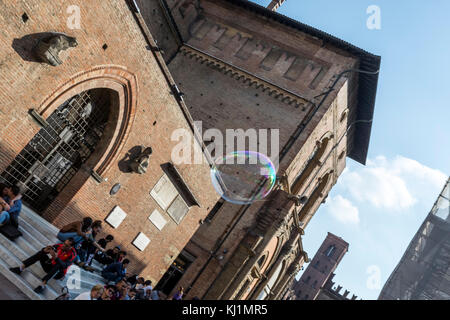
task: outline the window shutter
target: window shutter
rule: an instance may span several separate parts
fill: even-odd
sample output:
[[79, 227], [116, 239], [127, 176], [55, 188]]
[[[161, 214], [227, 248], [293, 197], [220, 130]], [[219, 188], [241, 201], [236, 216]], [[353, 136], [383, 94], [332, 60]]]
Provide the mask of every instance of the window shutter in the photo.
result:
[[168, 177], [164, 174], [157, 183], [152, 190], [150, 194], [155, 200], [162, 209], [166, 210], [178, 194], [176, 189], [170, 181]]

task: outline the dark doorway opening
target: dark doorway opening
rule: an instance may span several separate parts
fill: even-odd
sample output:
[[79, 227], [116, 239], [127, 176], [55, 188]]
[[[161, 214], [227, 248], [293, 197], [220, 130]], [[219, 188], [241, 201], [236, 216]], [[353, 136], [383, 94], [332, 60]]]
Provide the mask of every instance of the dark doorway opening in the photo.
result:
[[176, 286], [188, 268], [196, 258], [183, 249], [182, 251], [175, 260], [160, 280], [156, 286], [155, 289], [164, 293], [167, 297]]
[[97, 148], [112, 115], [111, 111], [115, 92], [109, 89], [99, 88], [85, 91], [67, 100], [54, 111], [46, 120], [48, 124], [37, 133], [0, 176], [2, 180], [20, 187], [23, 193], [23, 199], [25, 203], [41, 214], [64, 188], [82, 167]]

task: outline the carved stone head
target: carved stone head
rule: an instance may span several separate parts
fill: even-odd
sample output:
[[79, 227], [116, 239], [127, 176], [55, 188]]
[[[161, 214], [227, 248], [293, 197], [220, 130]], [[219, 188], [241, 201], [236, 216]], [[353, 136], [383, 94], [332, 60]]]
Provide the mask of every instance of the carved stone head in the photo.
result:
[[78, 45], [76, 38], [68, 36], [64, 34], [52, 34], [51, 36], [41, 39], [38, 43], [35, 49], [35, 53], [42, 61], [47, 63], [53, 66], [57, 66], [63, 63], [59, 55], [60, 52], [69, 48], [74, 47]]

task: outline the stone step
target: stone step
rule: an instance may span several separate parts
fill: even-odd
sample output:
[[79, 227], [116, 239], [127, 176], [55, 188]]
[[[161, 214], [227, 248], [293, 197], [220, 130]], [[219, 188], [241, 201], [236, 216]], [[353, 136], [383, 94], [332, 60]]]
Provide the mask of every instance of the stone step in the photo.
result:
[[67, 286], [70, 294], [72, 298], [83, 292], [89, 291], [95, 284], [105, 284], [106, 282], [101, 275], [101, 271], [104, 266], [94, 259], [91, 266], [96, 270], [92, 273], [84, 270], [76, 265], [72, 265], [68, 270], [64, 280], [59, 280], [51, 279], [48, 283], [46, 290], [40, 295], [35, 293], [33, 289], [41, 284], [41, 280], [45, 273], [39, 263], [34, 264], [22, 272], [20, 276], [13, 273], [8, 269], [11, 267], [17, 267], [27, 258], [40, 250], [47, 245], [52, 245], [60, 242], [56, 237], [58, 229], [24, 205], [19, 218], [19, 229], [24, 235], [12, 241], [0, 234], [0, 272], [28, 297], [34, 300], [52, 300], [61, 294], [64, 286]]
[[34, 222], [35, 222], [47, 228], [47, 230], [51, 233], [55, 235], [59, 232], [59, 229], [55, 226], [50, 223], [42, 217], [36, 213], [30, 208], [25, 205], [23, 205], [21, 212], [21, 216], [23, 212], [23, 214], [32, 218]]
[[21, 291], [28, 297], [33, 300], [44, 300], [44, 297], [34, 292], [33, 290], [27, 282], [20, 276], [13, 273], [9, 271], [9, 265], [0, 258], [0, 273], [2, 274]]
[[[34, 229], [30, 224], [22, 223], [19, 227], [24, 236], [23, 237], [24, 240], [27, 240], [28, 248], [23, 247], [25, 246], [22, 239], [19, 238], [15, 240], [20, 247], [27, 253], [31, 255], [40, 250], [45, 246], [32, 236], [31, 233], [36, 234], [38, 231]], [[96, 271], [98, 273], [92, 273], [85, 270], [81, 269], [77, 266], [71, 266], [71, 268], [78, 268], [80, 271], [83, 278], [91, 279], [98, 282], [103, 280], [102, 276], [100, 275], [102, 268], [100, 264], [96, 261], [93, 261], [92, 266]], [[48, 241], [46, 245], [51, 245], [50, 240], [46, 240]], [[34, 249], [32, 251], [28, 250], [30, 246]]]
[[[15, 267], [21, 265], [21, 260], [17, 257], [2, 244], [0, 244], [0, 258], [8, 268], [7, 272], [3, 274], [7, 277], [7, 273], [14, 274], [8, 269], [11, 267]], [[42, 283], [40, 277], [33, 272], [37, 272], [36, 264], [31, 266], [22, 272], [20, 276], [28, 285], [31, 290], [32, 290], [38, 286]], [[57, 295], [50, 283], [49, 283], [46, 289], [42, 295], [43, 299], [50, 300], [56, 299]]]
[[51, 242], [55, 243], [58, 241], [56, 237], [59, 230], [54, 226], [44, 219], [35, 213], [25, 206], [23, 206], [20, 215], [21, 218], [27, 222], [34, 228], [39, 231], [42, 235], [49, 239]]
[[[23, 251], [16, 243], [9, 240], [0, 234], [0, 243], [3, 247], [4, 251], [6, 250], [6, 253], [11, 256], [12, 259], [15, 259], [15, 264], [10, 267], [15, 267], [21, 265], [22, 261], [29, 257], [30, 255]], [[42, 279], [45, 274], [40, 265], [37, 263], [26, 269], [34, 273], [37, 278]], [[53, 279], [48, 283], [55, 291], [60, 292], [62, 286], [61, 282]]]
[[[78, 266], [74, 265], [69, 268], [66, 277], [62, 280], [51, 279], [48, 284], [55, 292], [61, 292], [62, 287], [69, 284], [69, 288], [76, 291], [86, 291], [86, 289], [90, 290], [94, 285], [104, 283], [103, 278], [99, 275], [91, 273], [81, 269]], [[10, 267], [15, 267], [20, 265], [22, 261], [31, 256], [25, 252], [17, 243], [10, 241], [2, 235], [0, 233], [0, 244], [7, 250], [7, 254], [11, 255], [13, 259], [15, 259], [16, 264]], [[45, 273], [38, 262], [28, 268], [38, 279], [42, 279], [44, 277]]]
[[41, 233], [25, 220], [21, 217], [19, 217], [19, 228], [24, 229], [36, 240], [40, 243], [44, 245], [49, 245], [53, 244], [50, 240]]

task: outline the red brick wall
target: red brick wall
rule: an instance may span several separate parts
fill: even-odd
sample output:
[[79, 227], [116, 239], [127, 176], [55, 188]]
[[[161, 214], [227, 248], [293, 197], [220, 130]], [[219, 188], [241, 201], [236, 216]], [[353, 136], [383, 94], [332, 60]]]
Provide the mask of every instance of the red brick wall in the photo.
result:
[[[203, 121], [203, 128], [218, 128], [223, 132], [227, 129], [271, 128], [280, 130], [280, 149], [289, 139], [313, 105], [305, 103], [296, 107], [296, 102], [291, 103], [265, 89], [263, 83], [276, 85], [297, 96], [297, 102], [303, 99], [318, 103], [321, 99], [313, 98], [327, 90], [338, 73], [356, 64], [356, 59], [330, 46], [324, 46], [320, 40], [223, 1], [181, 1], [173, 7], [173, 13], [186, 42], [195, 49], [187, 47], [185, 55], [179, 54], [170, 62], [169, 67], [186, 100], [193, 119]], [[330, 153], [334, 144], [346, 132], [347, 120], [339, 122], [340, 116], [345, 109], [354, 106], [355, 83], [342, 79], [295, 142], [281, 164], [280, 174], [285, 171], [291, 184], [295, 180], [302, 166], [309, 157], [318, 141], [328, 132], [335, 134], [324, 154]], [[216, 215], [212, 222], [203, 224], [185, 249], [198, 256], [179, 283], [187, 288], [208, 259], [217, 242], [228, 232], [241, 207], [227, 202]], [[222, 269], [250, 227], [254, 224], [256, 215], [265, 202], [261, 201], [251, 206], [217, 252], [220, 256], [225, 248], [228, 252], [221, 261], [213, 258], [190, 292], [190, 296], [202, 296]], [[314, 170], [302, 189], [308, 197], [320, 177], [334, 167], [334, 172], [326, 189], [310, 211], [306, 223], [311, 218], [345, 166], [345, 158], [338, 160], [338, 155], [348, 147], [345, 136], [339, 147], [334, 150], [321, 167]], [[260, 82], [247, 81], [220, 67], [227, 64], [236, 70], [241, 69], [253, 79], [260, 78]], [[189, 17], [183, 17], [178, 13], [182, 2], [190, 11]], [[302, 70], [303, 62], [310, 64]], [[201, 4], [197, 9], [192, 2]], [[192, 55], [196, 50], [202, 53]], [[199, 57], [209, 56], [208, 60]], [[218, 62], [210, 65], [211, 60]], [[191, 18], [197, 14], [197, 19]]]
[[[131, 12], [123, 0], [104, 1], [82, 0], [60, 1], [56, 4], [50, 1], [20, 0], [3, 3], [0, 15], [0, 144], [0, 172], [4, 169], [29, 141], [39, 129], [27, 113], [31, 107], [43, 111], [66, 83], [76, 85], [77, 81], [73, 77], [99, 66], [115, 66], [125, 69], [136, 78], [136, 87], [132, 89], [135, 107], [134, 120], [129, 122], [130, 128], [111, 163], [101, 175], [108, 181], [98, 184], [86, 171], [80, 170], [57, 200], [53, 202], [44, 216], [59, 227], [84, 216], [90, 216], [103, 221], [116, 204], [129, 214], [117, 230], [104, 223], [104, 233], [111, 233], [129, 254], [132, 261], [131, 270], [142, 269], [141, 275], [156, 282], [185, 245], [218, 196], [210, 185], [209, 168], [205, 165], [179, 165], [178, 169], [200, 203], [201, 207], [193, 207], [178, 226], [167, 214], [163, 214], [168, 222], [163, 231], [158, 231], [147, 218], [158, 206], [149, 193], [163, 173], [160, 165], [171, 160], [171, 150], [175, 143], [170, 140], [171, 132], [178, 128], [189, 128], [151, 52], [146, 49], [147, 44]], [[63, 32], [76, 37], [79, 45], [61, 53], [64, 63], [57, 67], [33, 61], [30, 51], [33, 43], [27, 36], [37, 33], [50, 31]], [[139, 145], [151, 146], [153, 151], [148, 172], [143, 175], [124, 173], [119, 170], [118, 163], [132, 147]], [[81, 30], [70, 30], [66, 23], [69, 16], [66, 11], [70, 5], [78, 5], [81, 10]], [[143, 253], [130, 244], [140, 231], [144, 233], [152, 240]], [[116, 182], [123, 186], [116, 196], [110, 196], [109, 191]], [[21, 17], [24, 12], [30, 18], [25, 24]], [[103, 85], [103, 78], [99, 78], [97, 84]], [[101, 48], [105, 44], [109, 47], [105, 50]], [[98, 164], [88, 164], [94, 167]], [[106, 67], [105, 74], [109, 73]]]

